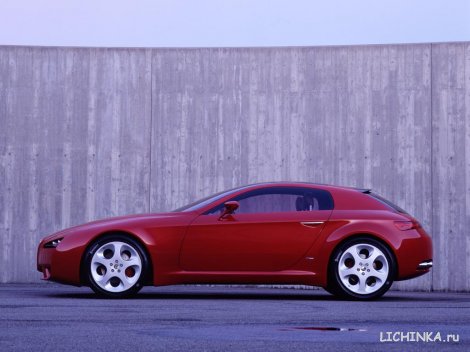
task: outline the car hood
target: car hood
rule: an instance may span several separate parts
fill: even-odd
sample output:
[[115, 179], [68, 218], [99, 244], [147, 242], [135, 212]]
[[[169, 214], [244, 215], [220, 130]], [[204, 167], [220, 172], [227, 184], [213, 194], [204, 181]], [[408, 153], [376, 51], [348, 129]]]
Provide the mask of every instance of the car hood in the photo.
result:
[[77, 233], [83, 230], [100, 229], [98, 230], [114, 229], [131, 226], [137, 226], [140, 224], [145, 224], [149, 222], [155, 223], [155, 221], [167, 221], [173, 219], [186, 217], [190, 215], [189, 213], [175, 212], [169, 213], [159, 213], [139, 214], [120, 216], [97, 220], [71, 227], [52, 234], [44, 238], [43, 241], [49, 241], [60, 237], [64, 237], [73, 233]]

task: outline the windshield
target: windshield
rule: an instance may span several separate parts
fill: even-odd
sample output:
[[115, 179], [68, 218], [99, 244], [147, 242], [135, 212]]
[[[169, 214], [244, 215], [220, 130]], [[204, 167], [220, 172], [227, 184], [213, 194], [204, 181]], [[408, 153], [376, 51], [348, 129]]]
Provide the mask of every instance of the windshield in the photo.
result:
[[194, 211], [203, 207], [213, 202], [223, 198], [242, 189], [247, 187], [243, 187], [241, 188], [237, 188], [220, 192], [199, 200], [193, 203], [184, 206], [177, 209], [173, 210], [173, 212], [187, 212]]

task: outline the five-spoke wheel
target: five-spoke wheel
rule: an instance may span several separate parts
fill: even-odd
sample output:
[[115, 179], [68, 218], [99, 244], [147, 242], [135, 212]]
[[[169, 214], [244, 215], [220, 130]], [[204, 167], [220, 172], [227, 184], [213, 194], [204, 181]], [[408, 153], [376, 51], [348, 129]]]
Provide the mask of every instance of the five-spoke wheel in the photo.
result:
[[379, 297], [385, 293], [390, 287], [393, 281], [395, 270], [395, 264], [394, 259], [388, 248], [383, 244], [375, 239], [367, 238], [357, 238], [346, 242], [337, 249], [332, 257], [329, 273], [330, 274], [328, 290], [339, 295], [359, 299], [371, 299]]
[[139, 243], [129, 238], [119, 235], [114, 235], [103, 238], [92, 245], [87, 254], [85, 262], [85, 267], [89, 284], [92, 289], [96, 292], [111, 297], [122, 297], [137, 293], [142, 286], [148, 263], [147, 258]]

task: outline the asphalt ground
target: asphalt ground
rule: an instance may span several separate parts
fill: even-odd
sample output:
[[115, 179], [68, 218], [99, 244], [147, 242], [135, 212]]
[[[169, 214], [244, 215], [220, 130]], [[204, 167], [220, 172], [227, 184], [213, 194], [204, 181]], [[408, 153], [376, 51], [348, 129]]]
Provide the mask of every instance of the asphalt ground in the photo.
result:
[[[382, 299], [371, 302], [339, 301], [322, 290], [306, 290], [259, 288], [188, 286], [152, 287], [144, 288], [136, 298], [123, 300], [98, 299], [89, 289], [49, 284], [23, 285], [0, 285], [0, 351], [249, 351], [458, 351], [470, 351], [470, 294], [444, 293], [389, 292]], [[459, 337], [457, 342], [445, 340]]]

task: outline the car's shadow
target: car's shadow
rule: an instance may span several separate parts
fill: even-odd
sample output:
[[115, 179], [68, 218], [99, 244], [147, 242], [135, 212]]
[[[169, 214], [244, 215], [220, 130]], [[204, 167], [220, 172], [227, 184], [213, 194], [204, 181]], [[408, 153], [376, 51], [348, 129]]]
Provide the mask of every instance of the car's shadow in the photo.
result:
[[[163, 293], [140, 293], [133, 297], [126, 299], [133, 300], [162, 299], [169, 300], [249, 300], [280, 300], [307, 301], [317, 300], [326, 301], [341, 300], [329, 294], [319, 295], [281, 294], [270, 294], [260, 293], [256, 294], [252, 293], [212, 293], [208, 292], [204, 293], [185, 293], [175, 292], [171, 293], [167, 292]], [[47, 294], [48, 297], [61, 298], [90, 299], [98, 299], [103, 298], [93, 293], [59, 293], [55, 294]]]
[[[309, 292], [306, 290], [302, 292], [286, 289], [287, 292], [283, 293], [282, 290], [276, 289], [271, 292], [267, 292], [267, 289], [262, 289], [258, 292], [245, 292], [241, 289], [234, 290], [229, 288], [222, 292], [220, 288], [213, 292], [209, 289], [205, 290], [198, 288], [192, 292], [188, 287], [182, 292], [177, 290], [173, 291], [166, 290], [162, 292], [155, 291], [147, 292], [143, 291], [128, 300], [203, 300], [266, 300], [311, 301], [342, 301], [347, 302], [348, 300], [342, 299], [320, 290], [316, 290]], [[421, 292], [417, 294], [412, 292], [390, 292], [379, 299], [371, 302], [385, 302], [436, 301], [457, 301], [461, 299], [454, 297], [446, 297], [431, 295], [427, 295]], [[63, 292], [53, 293], [49, 292], [45, 295], [52, 298], [73, 299], [103, 299], [92, 292]], [[251, 288], [247, 290], [254, 291]]]

